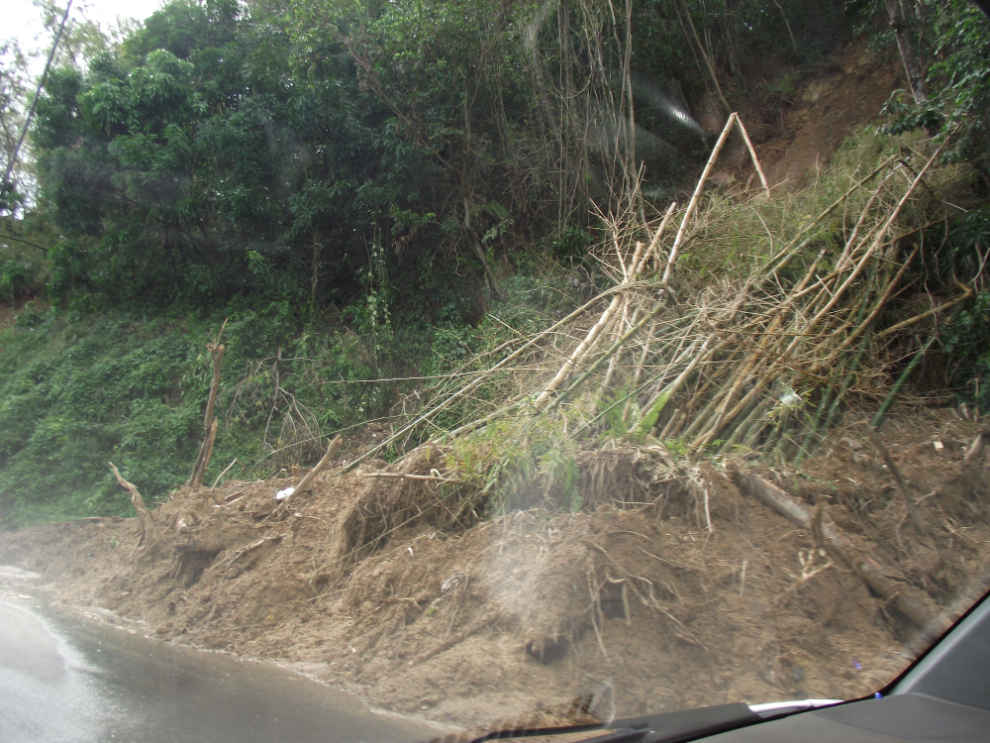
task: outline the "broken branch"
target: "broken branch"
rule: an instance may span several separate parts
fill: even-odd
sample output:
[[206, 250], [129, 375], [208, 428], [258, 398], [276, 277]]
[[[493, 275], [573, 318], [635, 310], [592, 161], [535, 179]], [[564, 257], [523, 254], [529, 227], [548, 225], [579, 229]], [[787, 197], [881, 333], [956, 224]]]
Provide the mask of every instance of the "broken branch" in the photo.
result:
[[225, 352], [225, 346], [219, 343], [219, 338], [223, 331], [222, 327], [216, 343], [207, 343], [207, 349], [211, 354], [213, 365], [213, 375], [210, 392], [204, 418], [204, 441], [199, 454], [192, 474], [186, 484], [186, 488], [195, 487], [200, 487], [210, 460], [218, 426], [218, 422], [214, 416], [220, 381], [222, 359]]
[[343, 442], [342, 436], [338, 435], [333, 440], [328, 447], [326, 452], [316, 466], [306, 474], [299, 484], [289, 496], [282, 501], [279, 511], [284, 511], [288, 503], [295, 497], [309, 488], [312, 483], [326, 466], [334, 455], [339, 449]]
[[143, 533], [143, 540], [149, 547], [157, 543], [158, 535], [152, 516], [145, 506], [143, 499], [137, 487], [122, 477], [117, 468], [112, 462], [108, 463], [115, 477], [120, 485], [129, 492], [132, 505], [137, 513], [138, 518], [141, 524]]
[[867, 430], [872, 442], [880, 454], [893, 477], [902, 496], [911, 519], [921, 534], [927, 534], [928, 530], [927, 524], [909, 494], [906, 483], [894, 462], [889, 452], [880, 440], [874, 428], [867, 425]]

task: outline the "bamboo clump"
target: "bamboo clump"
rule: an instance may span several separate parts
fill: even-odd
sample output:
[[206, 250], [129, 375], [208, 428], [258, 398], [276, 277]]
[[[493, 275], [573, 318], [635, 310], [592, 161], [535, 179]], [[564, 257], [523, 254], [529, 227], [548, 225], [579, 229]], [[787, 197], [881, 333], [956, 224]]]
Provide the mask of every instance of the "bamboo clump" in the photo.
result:
[[[651, 228], [635, 213], [605, 218], [610, 233], [600, 264], [613, 278], [613, 285], [542, 332], [511, 340], [475, 362], [480, 372], [465, 383], [456, 375], [434, 388], [427, 404], [366, 456], [411, 439], [449, 442], [497, 428], [501, 447], [525, 446], [541, 431], [560, 440], [621, 439], [637, 445], [652, 440], [676, 445], [692, 454], [758, 451], [769, 457], [803, 459], [816, 449], [851, 396], [877, 404], [898, 394], [901, 387], [892, 383], [895, 372], [928, 348], [917, 329], [971, 296], [974, 289], [961, 284], [959, 294], [908, 318], [890, 308], [910, 287], [911, 265], [919, 256], [918, 235], [938, 217], [942, 204], [932, 197], [923, 178], [933, 179], [941, 149], [933, 150], [919, 168], [910, 166], [898, 155], [888, 157], [865, 173], [847, 175], [839, 196], [818, 213], [804, 214], [797, 229], [774, 234], [759, 210], [786, 212], [788, 195], [772, 196], [747, 136], [745, 141], [763, 186], [756, 195], [739, 199], [719, 217], [706, 199], [705, 184], [731, 129], [743, 127], [733, 113], [685, 209], [671, 203]], [[768, 234], [770, 246], [752, 257], [740, 252], [732, 257], [749, 265], [745, 276], [691, 292], [689, 276], [678, 279], [678, 259], [688, 253], [701, 256], [720, 229], [716, 219], [751, 219], [755, 216]]]

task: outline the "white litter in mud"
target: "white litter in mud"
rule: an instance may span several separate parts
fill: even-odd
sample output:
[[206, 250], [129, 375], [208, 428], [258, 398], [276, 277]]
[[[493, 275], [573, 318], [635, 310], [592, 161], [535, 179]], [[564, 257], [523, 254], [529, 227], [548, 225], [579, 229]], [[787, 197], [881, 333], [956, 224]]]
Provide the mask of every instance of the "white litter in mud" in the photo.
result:
[[289, 487], [278, 491], [275, 495], [275, 502], [281, 502], [287, 499], [294, 493], [295, 489], [294, 487]]

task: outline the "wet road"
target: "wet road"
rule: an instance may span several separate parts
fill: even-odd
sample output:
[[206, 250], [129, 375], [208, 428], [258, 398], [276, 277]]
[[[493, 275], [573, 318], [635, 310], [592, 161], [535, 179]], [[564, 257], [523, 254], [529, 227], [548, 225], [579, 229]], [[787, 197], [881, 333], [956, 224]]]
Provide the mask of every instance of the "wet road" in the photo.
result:
[[85, 619], [41, 611], [35, 600], [0, 596], [0, 740], [4, 743], [183, 743], [187, 741], [298, 743], [410, 742], [432, 738], [439, 732], [414, 722], [370, 712], [357, 698], [273, 666], [238, 661], [222, 655], [177, 648]]

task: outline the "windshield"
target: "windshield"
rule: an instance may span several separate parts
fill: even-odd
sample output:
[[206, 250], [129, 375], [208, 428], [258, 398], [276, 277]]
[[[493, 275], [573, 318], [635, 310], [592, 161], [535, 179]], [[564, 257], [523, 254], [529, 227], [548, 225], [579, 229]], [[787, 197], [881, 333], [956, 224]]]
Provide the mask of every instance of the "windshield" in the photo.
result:
[[[160, 672], [100, 635], [129, 672], [102, 669], [84, 630], [61, 613], [70, 606], [175, 646], [272, 660], [357, 697], [333, 697], [326, 707], [344, 716], [358, 699], [411, 725], [351, 716], [336, 740], [578, 723], [736, 702], [847, 700], [873, 694], [901, 671], [988, 588], [990, 20], [977, 3], [807, 2], [803, 0], [453, 2], [179, 0], [144, 9], [51, 4], [18, 8], [27, 20], [2, 48], [3, 201], [0, 201], [0, 566], [10, 635], [0, 653], [0, 679], [61, 658], [65, 678], [102, 677], [80, 708], [112, 708], [141, 730], [141, 708], [128, 694]], [[211, 717], [160, 687], [162, 719]], [[224, 718], [276, 718], [283, 703], [243, 702]], [[0, 735], [29, 735], [21, 714], [0, 716]], [[177, 678], [222, 678], [227, 668], [183, 671]]]

